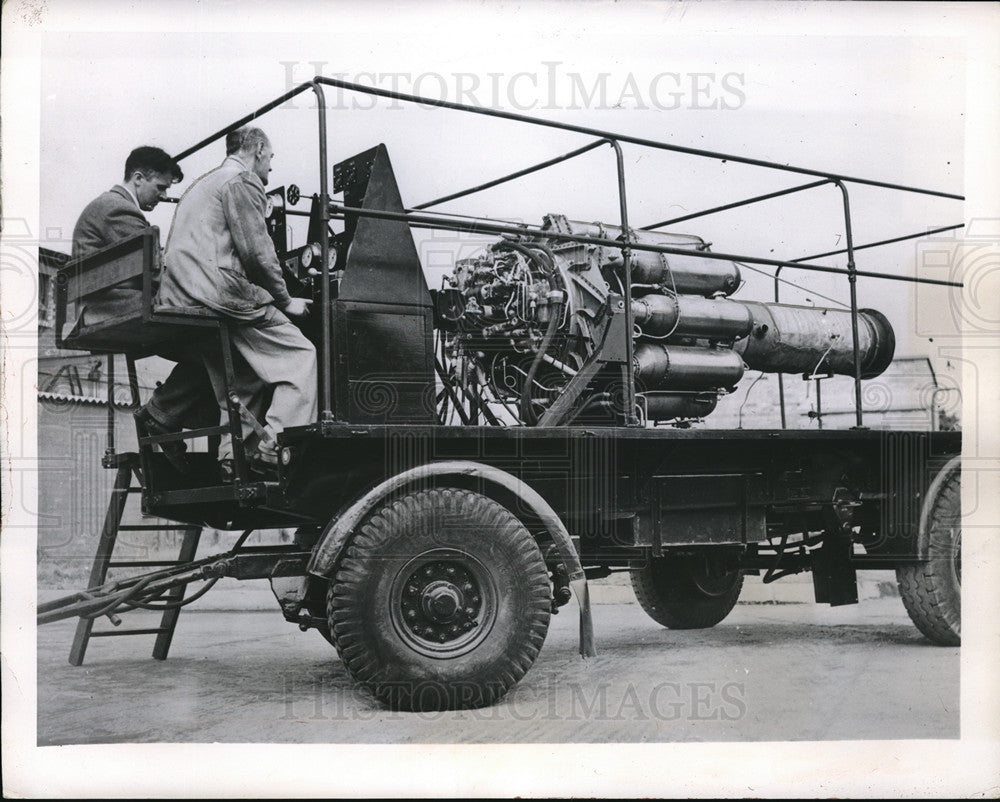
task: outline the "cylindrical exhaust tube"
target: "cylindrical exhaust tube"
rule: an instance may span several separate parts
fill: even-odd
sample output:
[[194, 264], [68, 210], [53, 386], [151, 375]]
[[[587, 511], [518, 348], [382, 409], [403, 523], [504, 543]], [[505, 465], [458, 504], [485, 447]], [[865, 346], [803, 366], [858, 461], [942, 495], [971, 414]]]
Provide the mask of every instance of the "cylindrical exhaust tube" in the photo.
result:
[[[631, 266], [631, 279], [634, 284], [658, 284], [678, 293], [703, 296], [730, 295], [739, 287], [741, 280], [740, 270], [733, 262], [707, 259], [694, 255], [669, 255], [646, 251], [632, 251]], [[620, 272], [622, 266], [621, 254], [617, 251], [609, 250], [606, 264]]]
[[730, 349], [711, 349], [687, 346], [668, 346], [650, 343], [640, 343], [635, 348], [634, 359], [637, 390], [646, 389], [703, 390], [733, 387], [738, 383], [744, 372], [743, 359]]
[[750, 333], [753, 323], [750, 311], [744, 305], [723, 299], [710, 299], [694, 296], [674, 296], [658, 294], [650, 294], [634, 300], [632, 304], [633, 318], [644, 334], [655, 336], [671, 335], [730, 341], [743, 337]]
[[[729, 295], [741, 285], [740, 269], [733, 262], [709, 259], [698, 256], [698, 251], [707, 248], [707, 243], [699, 237], [691, 235], [630, 229], [631, 242], [647, 245], [655, 245], [691, 250], [691, 255], [670, 255], [647, 251], [633, 250], [631, 260], [631, 283], [646, 284], [661, 284], [677, 293], [704, 296]], [[612, 240], [620, 240], [622, 227], [598, 222], [589, 223], [568, 220], [560, 215], [545, 215], [545, 228], [577, 235]], [[601, 264], [610, 266], [620, 273], [623, 264], [620, 250], [607, 246], [600, 249]]]
[[699, 395], [655, 392], [647, 392], [639, 395], [645, 400], [646, 415], [649, 420], [666, 420], [674, 418], [697, 418], [704, 417], [714, 411], [719, 397], [711, 393]]
[[[733, 346], [749, 368], [774, 373], [786, 373], [854, 375], [852, 324], [850, 311], [846, 310], [753, 302], [741, 302], [750, 312], [754, 325], [749, 336]], [[880, 375], [892, 362], [896, 340], [891, 325], [882, 313], [872, 309], [861, 309], [858, 313], [858, 332], [861, 378], [870, 378]]]

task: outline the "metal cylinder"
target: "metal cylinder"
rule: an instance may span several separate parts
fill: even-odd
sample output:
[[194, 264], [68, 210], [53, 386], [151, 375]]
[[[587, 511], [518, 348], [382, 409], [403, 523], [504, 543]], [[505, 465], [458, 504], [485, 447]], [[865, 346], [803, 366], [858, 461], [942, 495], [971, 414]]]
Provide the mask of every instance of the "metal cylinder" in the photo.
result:
[[[644, 251], [632, 251], [631, 276], [633, 284], [659, 284], [678, 293], [704, 296], [729, 295], [739, 287], [741, 280], [739, 268], [732, 262], [706, 259], [695, 255], [673, 255]], [[617, 270], [622, 268], [621, 253], [608, 249], [606, 264]]]
[[718, 398], [715, 394], [689, 394], [654, 392], [640, 394], [645, 401], [646, 416], [650, 420], [667, 420], [675, 418], [693, 418], [704, 417], [713, 412], [717, 404]]
[[638, 343], [634, 352], [634, 361], [637, 384], [641, 383], [643, 389], [692, 389], [703, 390], [733, 387], [738, 383], [744, 372], [743, 359], [730, 349], [714, 349], [685, 346], [669, 346], [652, 343]]
[[[631, 256], [631, 279], [633, 284], [661, 284], [677, 293], [704, 296], [729, 295], [739, 287], [741, 280], [740, 269], [733, 262], [708, 259], [698, 256], [698, 251], [709, 247], [699, 236], [629, 229], [631, 243], [663, 246], [691, 250], [691, 255], [672, 255], [634, 249]], [[558, 215], [547, 215], [544, 227], [582, 236], [617, 240], [621, 237], [622, 227], [598, 222], [588, 223], [568, 220]], [[621, 250], [609, 246], [600, 248], [600, 263], [619, 271], [623, 268]]]
[[[733, 347], [749, 368], [777, 373], [789, 373], [854, 375], [853, 340], [850, 310], [752, 302], [741, 302], [750, 312], [753, 322], [751, 334]], [[895, 345], [894, 333], [890, 324], [883, 314], [874, 309], [861, 309], [858, 313], [858, 337], [862, 379], [880, 375], [892, 361]]]
[[656, 336], [672, 335], [702, 338], [713, 340], [734, 340], [750, 333], [753, 322], [749, 311], [744, 305], [723, 299], [708, 299], [696, 296], [676, 296], [657, 294], [650, 294], [632, 301], [633, 318], [644, 334]]

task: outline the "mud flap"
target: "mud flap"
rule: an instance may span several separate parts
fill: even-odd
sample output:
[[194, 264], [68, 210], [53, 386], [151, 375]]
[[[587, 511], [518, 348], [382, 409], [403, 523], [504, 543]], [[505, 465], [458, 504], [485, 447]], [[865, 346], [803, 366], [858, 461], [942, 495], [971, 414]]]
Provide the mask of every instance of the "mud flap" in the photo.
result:
[[852, 561], [853, 544], [850, 537], [838, 532], [831, 531], [827, 535], [821, 548], [813, 554], [812, 573], [816, 603], [827, 603], [833, 606], [856, 604], [858, 600], [856, 569]]

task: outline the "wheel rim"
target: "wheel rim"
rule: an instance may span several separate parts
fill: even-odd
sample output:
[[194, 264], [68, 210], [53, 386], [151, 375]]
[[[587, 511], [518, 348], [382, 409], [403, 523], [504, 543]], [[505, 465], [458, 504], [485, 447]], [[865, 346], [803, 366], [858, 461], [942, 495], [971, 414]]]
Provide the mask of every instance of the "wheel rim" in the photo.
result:
[[478, 559], [462, 551], [451, 549], [434, 549], [413, 557], [395, 574], [390, 593], [391, 619], [397, 634], [408, 647], [421, 654], [437, 658], [454, 658], [472, 651], [490, 632], [496, 620], [499, 594], [493, 576]]
[[738, 579], [740, 574], [739, 570], [733, 570], [720, 573], [716, 572], [711, 572], [703, 560], [687, 560], [687, 570], [692, 582], [699, 591], [706, 596], [716, 598], [723, 596], [732, 590], [734, 584]]
[[961, 530], [955, 533], [953, 556], [952, 554], [953, 567], [958, 584], [961, 585]]

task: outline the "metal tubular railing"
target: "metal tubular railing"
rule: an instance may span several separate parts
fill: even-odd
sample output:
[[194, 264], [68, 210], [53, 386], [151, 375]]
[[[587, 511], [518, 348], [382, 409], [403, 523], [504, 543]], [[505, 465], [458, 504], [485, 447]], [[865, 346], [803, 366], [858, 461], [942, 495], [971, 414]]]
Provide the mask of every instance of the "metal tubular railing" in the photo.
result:
[[423, 210], [453, 200], [471, 195], [547, 168], [584, 154], [604, 144], [610, 144], [610, 140], [601, 139], [570, 152], [517, 171], [471, 188], [453, 193], [412, 207], [415, 210]]
[[[964, 224], [956, 224], [937, 228], [922, 230], [904, 235], [861, 245], [853, 245], [854, 252], [922, 237], [964, 228]], [[794, 262], [807, 261], [848, 253], [848, 248], [836, 250], [802, 257], [792, 260]]]
[[[405, 210], [401, 213], [352, 207], [331, 202], [330, 209], [333, 216], [356, 215], [385, 219], [406, 221], [414, 228], [453, 230], [477, 234], [513, 234], [618, 248], [622, 247], [622, 240], [561, 233], [522, 224], [505, 224], [484, 220], [470, 220], [439, 215], [423, 215]], [[742, 262], [772, 266], [777, 266], [849, 276], [849, 270], [832, 266], [708, 251], [697, 251], [697, 257], [712, 260]], [[961, 288], [963, 283], [941, 279], [929, 279], [864, 270], [855, 270], [855, 275], [911, 283], [920, 283]], [[633, 241], [628, 245], [631, 249], [671, 255], [692, 255], [693, 250]]]
[[[815, 177], [820, 180], [701, 211], [646, 226], [645, 231], [833, 183], [842, 191], [847, 248], [794, 260], [778, 260], [701, 251], [699, 257], [774, 266], [776, 291], [779, 273], [784, 267], [847, 275], [850, 287], [854, 362], [856, 425], [862, 426], [861, 381], [856, 283], [858, 276], [961, 288], [961, 282], [896, 275], [856, 269], [855, 251], [962, 227], [954, 225], [858, 246], [854, 245], [847, 183], [963, 201], [962, 195], [818, 170], [720, 152], [698, 149], [505, 111], [428, 98], [318, 75], [314, 80], [298, 86], [175, 156], [179, 161], [310, 88], [317, 96], [319, 139], [321, 221], [325, 232], [332, 216], [354, 215], [403, 220], [414, 227], [484, 233], [526, 235], [620, 248], [625, 268], [627, 330], [632, 331], [629, 276], [631, 251], [636, 249], [675, 255], [689, 255], [691, 250], [633, 242], [629, 228], [621, 143]], [[327, 124], [323, 85], [375, 96], [480, 115], [591, 136], [599, 139], [571, 152], [474, 187], [421, 204], [401, 214], [336, 205], [330, 202], [327, 169]], [[528, 175], [585, 153], [607, 142], [615, 150], [622, 235], [619, 241], [575, 235], [562, 235], [526, 226], [506, 225], [480, 220], [471, 223], [453, 217], [421, 215], [416, 212]], [[321, 241], [322, 265], [322, 328], [321, 421], [333, 420], [330, 367], [331, 345], [329, 244], [325, 236]], [[849, 261], [846, 269], [813, 264], [811, 260], [846, 252]], [[633, 366], [628, 358], [626, 400], [634, 398]], [[782, 398], [782, 427], [786, 425]], [[626, 345], [631, 356], [631, 341]]]
[[849, 197], [847, 188], [843, 181], [838, 180], [833, 183], [841, 190], [843, 202], [848, 263], [848, 276], [850, 295], [853, 361], [854, 373], [853, 379], [854, 383], [856, 427], [861, 428], [863, 424], [861, 389], [861, 372], [858, 321], [857, 283], [857, 273], [854, 256], [853, 236]]
[[645, 226], [640, 230], [653, 230], [678, 223], [705, 216], [784, 196], [822, 186], [831, 183], [830, 179], [822, 180], [777, 191], [704, 210]]
[[626, 352], [625, 383], [623, 405], [626, 425], [638, 425], [639, 421], [635, 413], [635, 390], [633, 354], [633, 340], [631, 334], [634, 328], [632, 304], [631, 271], [631, 234], [628, 223], [628, 219], [623, 154], [619, 143], [615, 140], [610, 140], [615, 153], [618, 181], [622, 246], [623, 276], [626, 329]]

